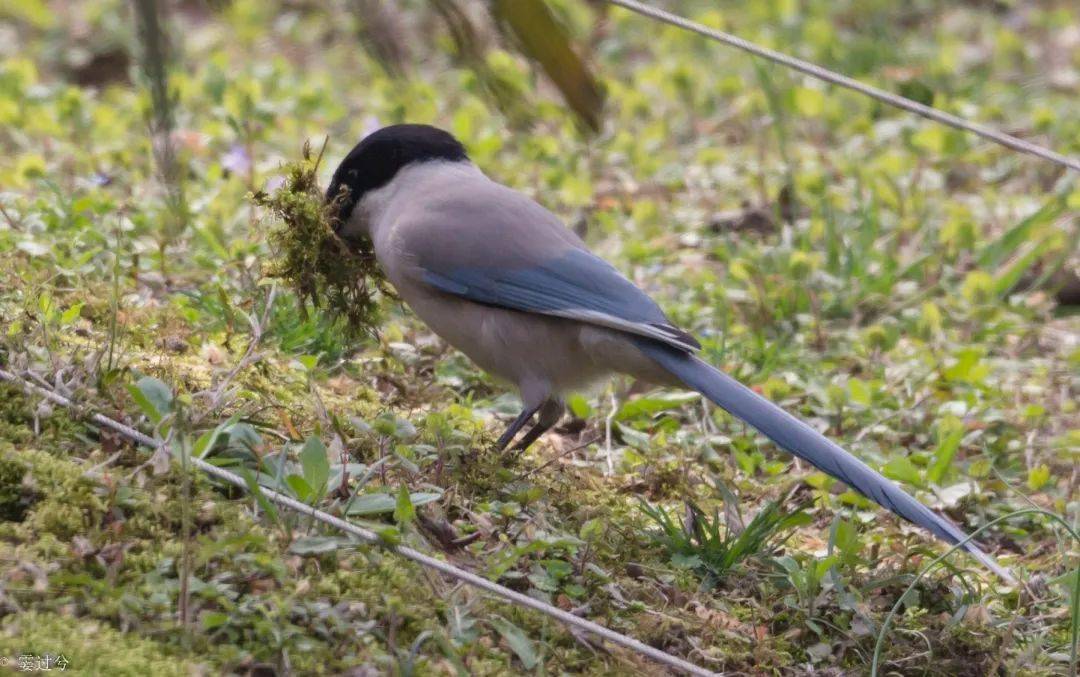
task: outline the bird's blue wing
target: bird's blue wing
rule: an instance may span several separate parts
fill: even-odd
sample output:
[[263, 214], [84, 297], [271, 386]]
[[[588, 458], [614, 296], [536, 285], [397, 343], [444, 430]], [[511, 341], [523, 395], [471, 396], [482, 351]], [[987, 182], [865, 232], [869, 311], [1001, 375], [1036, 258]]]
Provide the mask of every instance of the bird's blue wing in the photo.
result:
[[568, 318], [652, 338], [677, 348], [694, 351], [701, 347], [692, 336], [672, 325], [655, 302], [608, 263], [584, 249], [568, 248], [545, 261], [533, 261], [526, 265], [475, 264], [457, 265], [428, 260], [422, 263], [423, 280], [434, 288], [478, 303], [520, 311]]

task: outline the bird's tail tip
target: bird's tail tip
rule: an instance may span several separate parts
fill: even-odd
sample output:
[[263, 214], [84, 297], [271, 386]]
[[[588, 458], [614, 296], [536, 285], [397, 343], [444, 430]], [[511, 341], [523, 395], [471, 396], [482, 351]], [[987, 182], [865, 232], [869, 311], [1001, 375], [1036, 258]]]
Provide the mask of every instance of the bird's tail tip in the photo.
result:
[[1007, 568], [998, 563], [996, 559], [973, 544], [969, 541], [965, 546], [965, 550], [977, 560], [994, 573], [1009, 585], [1015, 585], [1017, 580], [1013, 573]]
[[787, 451], [809, 462], [895, 514], [926, 529], [948, 543], [964, 543], [961, 547], [1010, 585], [1016, 582], [1015, 577], [969, 539], [967, 535], [949, 520], [932, 511], [893, 483], [802, 421], [719, 370], [689, 353], [646, 339], [639, 339], [637, 345], [659, 365], [689, 387], [701, 393], [717, 405], [748, 423]]

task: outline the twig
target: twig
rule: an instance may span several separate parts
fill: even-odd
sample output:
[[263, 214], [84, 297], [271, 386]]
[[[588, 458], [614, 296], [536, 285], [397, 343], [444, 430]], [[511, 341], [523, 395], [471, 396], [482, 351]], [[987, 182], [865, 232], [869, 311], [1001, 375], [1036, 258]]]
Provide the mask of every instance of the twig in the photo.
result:
[[[252, 337], [244, 354], [234, 367], [218, 385], [214, 392], [208, 396], [205, 392], [201, 394], [209, 397], [210, 402], [204, 411], [204, 415], [209, 414], [217, 410], [229, 386], [242, 371], [261, 358], [255, 351], [268, 326], [270, 315], [276, 294], [276, 282], [270, 288], [262, 316], [256, 321], [252, 313], [245, 316], [251, 326]], [[202, 415], [193, 422], [201, 421]]]
[[13, 230], [19, 232], [23, 231], [21, 227], [10, 215], [7, 211], [2, 202], [0, 202], [0, 214], [2, 214], [5, 220]]
[[607, 471], [606, 475], [610, 476], [614, 474], [612, 455], [612, 431], [614, 420], [619, 410], [619, 404], [614, 389], [611, 392], [611, 404], [612, 408], [610, 413], [605, 420], [605, 450]]
[[166, 229], [159, 243], [160, 264], [164, 274], [165, 264], [164, 250], [170, 240], [187, 228], [187, 203], [184, 191], [182, 170], [176, 154], [172, 138], [174, 127], [173, 99], [170, 95], [168, 80], [168, 66], [169, 56], [163, 13], [156, 0], [134, 0], [134, 4], [137, 26], [142, 45], [141, 65], [146, 77], [152, 104], [150, 124], [154, 154], [167, 195], [167, 203], [172, 221]]
[[100, 470], [112, 464], [120, 457], [122, 453], [121, 451], [117, 451], [100, 463], [93, 466], [83, 472], [83, 475], [87, 477], [93, 477], [98, 475]]
[[585, 448], [594, 443], [598, 442], [601, 438], [598, 436], [579, 445], [566, 450], [547, 461], [541, 465], [518, 476], [514, 481], [519, 481], [527, 478], [549, 466], [555, 462], [567, 456], [572, 453]]

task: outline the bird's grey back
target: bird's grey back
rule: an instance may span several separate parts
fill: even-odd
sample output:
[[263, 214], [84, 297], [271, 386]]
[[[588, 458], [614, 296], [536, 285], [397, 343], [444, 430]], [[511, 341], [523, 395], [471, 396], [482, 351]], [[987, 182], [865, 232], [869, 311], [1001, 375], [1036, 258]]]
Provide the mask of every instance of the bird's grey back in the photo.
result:
[[385, 202], [376, 230], [376, 251], [383, 263], [393, 258], [388, 275], [397, 286], [398, 280], [424, 283], [443, 292], [486, 305], [565, 318], [649, 337], [689, 351], [701, 347], [689, 334], [672, 325], [658, 305], [608, 263], [591, 253], [578, 236], [564, 227], [558, 218], [529, 198], [487, 179], [470, 165], [429, 163], [404, 172], [391, 186], [408, 184]]
[[557, 257], [569, 249], [587, 249], [581, 239], [566, 227], [550, 212], [526, 196], [491, 180], [474, 168], [438, 167], [432, 162], [430, 167], [421, 166], [409, 170], [404, 179], [416, 182], [414, 189], [421, 199], [399, 200], [392, 214], [387, 215], [403, 249], [416, 257], [418, 264], [425, 266], [452, 267], [495, 264], [509, 268], [528, 267], [537, 261]]

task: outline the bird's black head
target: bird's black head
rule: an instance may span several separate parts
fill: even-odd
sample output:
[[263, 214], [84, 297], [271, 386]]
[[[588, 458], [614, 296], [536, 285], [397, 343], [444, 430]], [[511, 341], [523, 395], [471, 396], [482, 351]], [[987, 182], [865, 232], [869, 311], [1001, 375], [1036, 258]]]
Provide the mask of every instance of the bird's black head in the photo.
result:
[[[382, 128], [368, 135], [357, 144], [336, 169], [326, 195], [327, 201], [340, 199], [335, 226], [336, 231], [348, 223], [355, 207], [365, 194], [388, 184], [402, 168], [414, 163], [435, 160], [461, 161], [468, 159], [465, 149], [459, 141], [447, 132], [432, 126], [419, 124], [400, 124]], [[345, 188], [348, 193], [339, 198]]]

